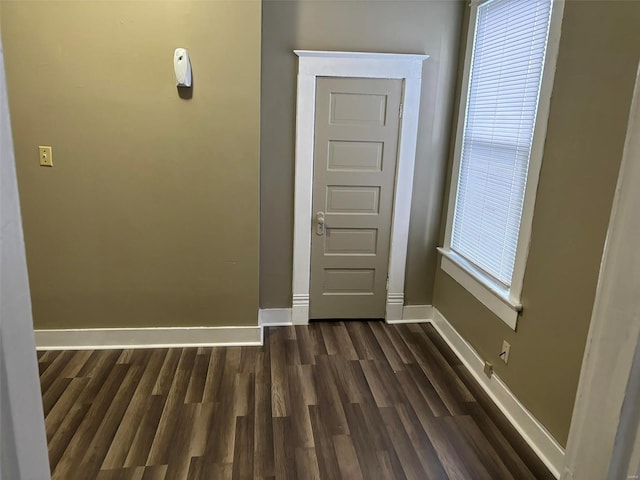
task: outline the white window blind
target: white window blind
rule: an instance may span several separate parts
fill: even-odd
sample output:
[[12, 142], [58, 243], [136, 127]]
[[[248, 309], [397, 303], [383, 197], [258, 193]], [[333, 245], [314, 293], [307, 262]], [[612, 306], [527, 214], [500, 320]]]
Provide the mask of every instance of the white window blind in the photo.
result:
[[550, 23], [552, 0], [490, 0], [478, 5], [476, 25], [469, 83], [451, 242], [451, 249], [508, 287], [512, 279], [527, 176]]

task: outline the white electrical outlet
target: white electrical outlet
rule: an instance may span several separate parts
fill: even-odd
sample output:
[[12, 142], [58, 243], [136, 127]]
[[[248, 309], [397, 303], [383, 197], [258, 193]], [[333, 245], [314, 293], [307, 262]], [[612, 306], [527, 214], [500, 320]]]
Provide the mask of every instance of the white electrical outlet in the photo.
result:
[[501, 350], [499, 355], [502, 360], [503, 360], [505, 364], [508, 363], [510, 351], [510, 344], [505, 340], [503, 340], [503, 342]]

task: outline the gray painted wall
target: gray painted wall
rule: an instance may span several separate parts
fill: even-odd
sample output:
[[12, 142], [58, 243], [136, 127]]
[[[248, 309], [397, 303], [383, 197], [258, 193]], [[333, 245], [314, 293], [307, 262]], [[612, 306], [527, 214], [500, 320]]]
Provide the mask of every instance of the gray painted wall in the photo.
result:
[[435, 248], [437, 244], [452, 113], [463, 3], [459, 1], [280, 1], [264, 0], [263, 5], [261, 131], [261, 201], [260, 304], [262, 308], [282, 308], [291, 306], [295, 120], [295, 108], [297, 64], [293, 49], [357, 51], [398, 53], [421, 53], [430, 55], [424, 66], [422, 96], [406, 279], [405, 304], [431, 304], [436, 260]]

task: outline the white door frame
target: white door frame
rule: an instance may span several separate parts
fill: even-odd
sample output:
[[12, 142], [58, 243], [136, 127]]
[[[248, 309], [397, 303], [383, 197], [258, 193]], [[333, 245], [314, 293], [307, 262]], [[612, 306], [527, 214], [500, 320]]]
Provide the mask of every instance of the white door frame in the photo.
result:
[[422, 64], [428, 55], [394, 54], [293, 50], [299, 58], [298, 69], [296, 127], [293, 262], [292, 302], [292, 324], [307, 324], [309, 320], [309, 289], [310, 285], [313, 171], [316, 77], [345, 77], [402, 79], [404, 83], [398, 152], [391, 231], [389, 262], [389, 277], [386, 304], [386, 321], [401, 320], [404, 301], [404, 283], [417, 135], [422, 76]]
[[41, 389], [39, 379], [31, 309], [30, 296], [13, 147], [4, 69], [2, 44], [0, 39], [0, 227], [2, 231], [0, 238], [0, 457], [0, 477], [7, 479], [44, 480], [50, 477]]
[[605, 480], [637, 479], [640, 444], [638, 440], [640, 411], [640, 300], [640, 253], [637, 248], [640, 235], [640, 191], [637, 187], [640, 180], [640, 76], [637, 76], [623, 156], [605, 245], [592, 316], [568, 441], [562, 480], [600, 479]]

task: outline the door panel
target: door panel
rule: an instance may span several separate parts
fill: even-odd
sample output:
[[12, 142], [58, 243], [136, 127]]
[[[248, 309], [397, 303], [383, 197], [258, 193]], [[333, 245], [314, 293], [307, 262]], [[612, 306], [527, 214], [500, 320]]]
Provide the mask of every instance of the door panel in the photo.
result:
[[314, 222], [312, 240], [310, 300], [310, 318], [384, 318], [386, 306], [386, 286], [398, 138], [399, 116], [402, 88], [402, 80], [341, 78], [318, 78], [316, 93], [313, 204]]
[[[331, 92], [329, 97], [330, 99], [330, 123], [333, 125], [384, 125], [386, 116], [386, 111], [387, 99], [386, 94], [378, 95], [371, 93], [361, 93]], [[353, 79], [339, 79], [338, 81], [344, 80], [348, 81]], [[329, 81], [333, 81], [338, 79], [325, 79]], [[319, 81], [326, 80], [321, 78]]]
[[332, 171], [341, 170], [351, 171], [354, 170], [364, 170], [378, 172], [382, 170], [382, 164], [383, 142], [335, 141], [329, 141], [329, 154], [328, 169]]
[[324, 269], [324, 282], [323, 295], [343, 295], [347, 294], [370, 295], [374, 295], [375, 285], [375, 273], [374, 269]]
[[326, 213], [334, 213], [375, 214], [379, 214], [379, 209], [380, 187], [375, 186], [371, 187], [363, 186], [328, 186], [327, 191]]
[[325, 255], [375, 255], [377, 250], [377, 237], [378, 233], [377, 229], [334, 228], [327, 228], [325, 235]]

